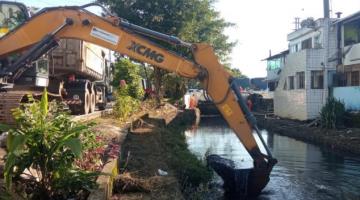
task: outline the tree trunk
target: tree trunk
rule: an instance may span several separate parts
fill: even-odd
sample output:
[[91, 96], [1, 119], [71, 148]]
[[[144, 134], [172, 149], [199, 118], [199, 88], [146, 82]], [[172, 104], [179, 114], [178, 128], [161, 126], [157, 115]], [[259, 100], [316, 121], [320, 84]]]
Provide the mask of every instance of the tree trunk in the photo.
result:
[[154, 67], [154, 71], [155, 87], [155, 94], [156, 102], [157, 106], [160, 106], [162, 97], [161, 87], [162, 83], [162, 76], [161, 69], [160, 69], [156, 67]]

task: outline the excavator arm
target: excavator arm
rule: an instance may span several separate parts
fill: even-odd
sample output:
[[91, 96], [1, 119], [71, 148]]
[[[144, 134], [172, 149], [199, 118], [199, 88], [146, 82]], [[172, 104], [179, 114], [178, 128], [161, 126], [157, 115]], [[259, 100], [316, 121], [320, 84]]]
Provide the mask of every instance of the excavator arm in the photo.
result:
[[[131, 24], [116, 17], [110, 17], [106, 18], [100, 17], [80, 7], [57, 7], [44, 9], [17, 28], [10, 32], [0, 39], [0, 57], [25, 50], [29, 51], [18, 65], [12, 67], [19, 68], [15, 70], [9, 67], [10, 73], [2, 72], [2, 76], [13, 76], [21, 69], [19, 66], [31, 60], [33, 54], [39, 53], [39, 55], [56, 45], [56, 41], [66, 38], [78, 39], [99, 45], [135, 59], [175, 73], [181, 76], [200, 80], [209, 95], [229, 125], [234, 131], [253, 159], [254, 161], [254, 170], [257, 171], [253, 179], [259, 179], [258, 184], [262, 184], [261, 189], [267, 184], [271, 170], [276, 161], [273, 157], [262, 138], [256, 125], [256, 121], [244, 102], [239, 91], [239, 86], [231, 80], [233, 79], [219, 62], [217, 57], [214, 52], [213, 48], [209, 45], [200, 43], [191, 44], [184, 42], [177, 38], [163, 34], [138, 26]], [[150, 37], [177, 45], [185, 46], [191, 50], [193, 55], [194, 60], [189, 60], [166, 49], [157, 45], [142, 36]], [[267, 155], [262, 154], [253, 135], [253, 129], [257, 132], [267, 152]]]

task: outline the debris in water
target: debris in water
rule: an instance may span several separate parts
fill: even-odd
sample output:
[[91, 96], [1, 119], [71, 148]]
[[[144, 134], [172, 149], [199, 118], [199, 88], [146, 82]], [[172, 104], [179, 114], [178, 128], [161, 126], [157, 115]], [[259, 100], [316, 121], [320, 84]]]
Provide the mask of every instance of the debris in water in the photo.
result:
[[159, 169], [158, 170], [158, 174], [161, 176], [167, 176], [168, 174], [169, 173], [163, 170]]

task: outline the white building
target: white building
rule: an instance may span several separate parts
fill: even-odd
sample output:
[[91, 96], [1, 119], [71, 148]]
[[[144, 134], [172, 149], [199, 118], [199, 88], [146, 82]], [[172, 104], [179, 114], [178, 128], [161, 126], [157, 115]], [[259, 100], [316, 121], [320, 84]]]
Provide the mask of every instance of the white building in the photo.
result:
[[338, 71], [335, 81], [336, 84], [332, 92], [334, 97], [344, 102], [346, 110], [360, 111], [360, 11], [354, 14], [342, 19], [337, 21], [334, 23], [337, 27], [339, 36], [337, 42], [339, 53], [333, 58], [338, 62], [337, 73]]
[[274, 109], [275, 115], [286, 118], [302, 120], [312, 119], [317, 117], [329, 94], [329, 87], [332, 82], [332, 77], [336, 70], [336, 62], [331, 62], [328, 58], [337, 53], [337, 31], [336, 26], [331, 23], [336, 20], [325, 17], [317, 20], [309, 19], [303, 21], [300, 28], [289, 34], [287, 38], [289, 43], [289, 53], [286, 57], [285, 65], [281, 71], [277, 87], [274, 94]]
[[280, 75], [281, 71], [284, 66], [286, 62], [286, 58], [289, 52], [289, 50], [287, 50], [280, 53], [274, 55], [270, 55], [267, 59], [263, 59], [267, 61], [267, 69], [266, 67], [267, 73], [266, 79], [267, 85], [267, 90], [269, 98], [273, 99], [275, 89], [277, 88]]

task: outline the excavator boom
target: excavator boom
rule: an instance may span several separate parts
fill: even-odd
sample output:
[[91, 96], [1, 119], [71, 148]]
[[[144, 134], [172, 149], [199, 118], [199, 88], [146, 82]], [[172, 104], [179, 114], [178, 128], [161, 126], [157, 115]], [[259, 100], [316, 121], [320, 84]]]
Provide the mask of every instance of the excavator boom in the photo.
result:
[[[135, 25], [131, 24], [116, 17], [110, 17], [106, 18], [100, 17], [86, 10], [82, 7], [74, 6], [76, 7], [62, 7], [48, 8], [44, 9], [21, 25], [0, 39], [0, 58], [18, 52], [28, 50], [28, 55], [18, 61], [18, 65], [9, 67], [10, 73], [2, 72], [2, 76], [11, 76], [21, 71], [21, 67], [24, 63], [29, 62], [34, 54], [41, 54], [52, 47], [58, 40], [68, 38], [78, 39], [96, 44], [128, 56], [132, 58], [175, 73], [183, 77], [199, 79], [206, 90], [229, 125], [234, 131], [251, 156], [254, 160], [254, 170], [258, 170], [256, 179], [261, 179], [260, 192], [269, 180], [269, 175], [273, 166], [277, 162], [272, 157], [271, 153], [264, 142], [263, 143], [267, 151], [267, 155], [262, 154], [253, 136], [253, 129], [257, 132], [259, 132], [254, 118], [242, 100], [238, 85], [233, 82], [232, 78], [220, 63], [211, 46], [207, 44], [203, 44], [199, 43], [191, 44], [184, 42], [175, 37], [169, 36]], [[191, 50], [193, 55], [194, 60], [189, 60], [149, 41], [144, 36], [151, 37], [177, 45], [185, 46]]]

